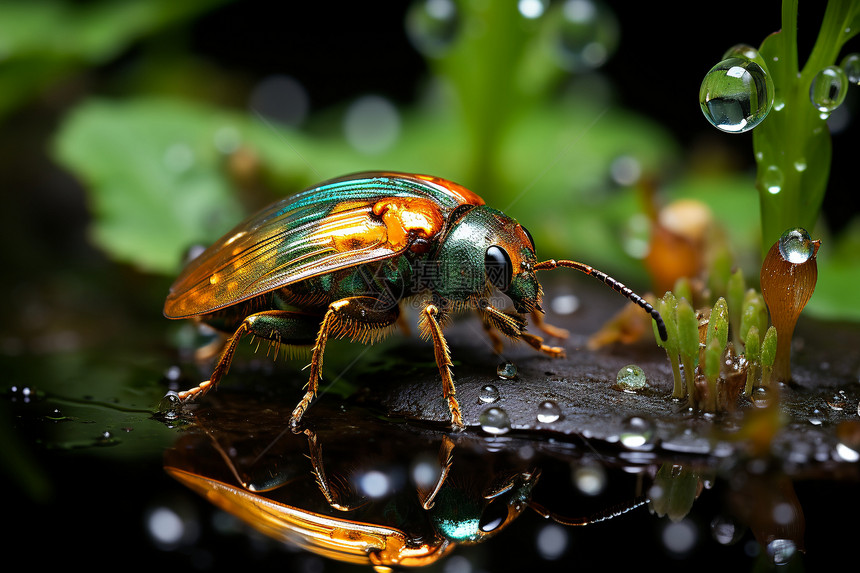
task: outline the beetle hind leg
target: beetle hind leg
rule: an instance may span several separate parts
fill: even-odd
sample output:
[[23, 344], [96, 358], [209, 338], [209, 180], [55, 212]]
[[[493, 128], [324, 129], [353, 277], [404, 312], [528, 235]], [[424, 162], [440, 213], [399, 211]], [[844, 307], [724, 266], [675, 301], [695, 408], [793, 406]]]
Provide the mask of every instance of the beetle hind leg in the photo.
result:
[[255, 337], [269, 340], [276, 344], [284, 343], [293, 344], [309, 344], [313, 339], [313, 335], [319, 322], [319, 315], [288, 311], [263, 311], [246, 317], [232, 335], [227, 340], [210, 378], [193, 388], [178, 393], [178, 397], [184, 402], [192, 401], [201, 397], [217, 385], [228, 371], [231, 364], [240, 340], [246, 335], [250, 334]]
[[197, 386], [178, 393], [180, 400], [184, 402], [192, 401], [205, 395], [211, 388], [215, 387], [228, 370], [237, 346], [242, 337], [249, 331], [248, 319], [246, 318], [235, 332], [227, 341], [224, 345], [222, 353], [209, 379], [202, 382]]

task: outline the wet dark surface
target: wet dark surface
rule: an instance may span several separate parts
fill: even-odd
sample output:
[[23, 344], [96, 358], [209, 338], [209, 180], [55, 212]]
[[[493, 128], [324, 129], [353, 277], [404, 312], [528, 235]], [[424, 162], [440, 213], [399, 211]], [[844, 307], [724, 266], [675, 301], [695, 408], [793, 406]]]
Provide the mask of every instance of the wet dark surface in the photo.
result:
[[[355, 567], [292, 549], [258, 533], [167, 475], [167, 466], [240, 489], [243, 484], [278, 486], [262, 494], [278, 503], [355, 522], [397, 528], [413, 540], [439, 539], [439, 521], [419, 505], [419, 492], [409, 473], [419, 460], [435, 459], [446, 438], [453, 444], [451, 471], [438, 496], [439, 508], [464, 506], [479, 514], [487, 492], [522, 475], [539, 475], [507, 526], [475, 544], [454, 543], [446, 557], [427, 567], [431, 571], [468, 564], [474, 572], [507, 570], [512, 564], [550, 569], [589, 565], [658, 563], [670, 570], [731, 564], [747, 571], [769, 560], [763, 547], [791, 544], [807, 549], [791, 563], [806, 571], [849, 562], [852, 530], [841, 518], [858, 512], [858, 450], [856, 326], [803, 322], [799, 328], [795, 372], [799, 385], [780, 389], [781, 423], [764, 455], [752, 457], [749, 437], [775, 431], [767, 410], [742, 403], [734, 414], [708, 416], [692, 413], [671, 397], [671, 374], [664, 353], [651, 342], [586, 351], [587, 325], [607, 319], [621, 305], [614, 294], [595, 289], [587, 281], [571, 283], [589, 304], [570, 316], [550, 316], [553, 323], [572, 329], [563, 360], [544, 357], [525, 347], [506, 347], [503, 358], [517, 364], [517, 378], [506, 380], [495, 375], [498, 362], [477, 321], [465, 316], [448, 330], [458, 391], [468, 429], [460, 434], [446, 429], [447, 413], [430, 345], [414, 337], [394, 336], [373, 348], [341, 342], [330, 346], [324, 376], [333, 383], [310, 409], [305, 421], [320, 447], [325, 471], [345, 499], [364, 504], [351, 512], [332, 509], [314, 480], [308, 435], [290, 433], [286, 420], [301, 393], [303, 360], [273, 362], [246, 344], [221, 388], [175, 418], [154, 411], [166, 389], [190, 386], [208, 368], [172, 359], [170, 351], [143, 347], [138, 353], [85, 350], [20, 355], [3, 361], [10, 378], [4, 409], [14, 431], [6, 437], [17, 547], [45, 565], [87, 562], [101, 568], [120, 563], [217, 570], [249, 565], [316, 571]], [[653, 501], [613, 519], [585, 527], [555, 527], [528, 506], [531, 501], [561, 516], [597, 518], [644, 495]], [[166, 544], [156, 541], [146, 519], [158, 508], [183, 517], [185, 536]], [[647, 374], [649, 388], [632, 393], [615, 386], [617, 370], [634, 362]], [[394, 486], [383, 501], [362, 494], [358, 479], [373, 470], [389, 476]], [[508, 431], [480, 427], [481, 414], [491, 407], [503, 408], [511, 421]], [[560, 406], [560, 418], [551, 422], [538, 422], [538, 406], [548, 399]], [[735, 527], [735, 541], [727, 546], [715, 540], [716, 524], [725, 522]], [[481, 389], [490, 383], [498, 389], [498, 401], [482, 401]], [[671, 549], [689, 533], [694, 537], [687, 547]], [[404, 511], [391, 518], [391, 499]], [[751, 430], [760, 419], [769, 420], [757, 434]], [[539, 543], [555, 538], [561, 540], [544, 550]], [[165, 333], [181, 326], [164, 321]], [[48, 539], [53, 551], [40, 551]]]

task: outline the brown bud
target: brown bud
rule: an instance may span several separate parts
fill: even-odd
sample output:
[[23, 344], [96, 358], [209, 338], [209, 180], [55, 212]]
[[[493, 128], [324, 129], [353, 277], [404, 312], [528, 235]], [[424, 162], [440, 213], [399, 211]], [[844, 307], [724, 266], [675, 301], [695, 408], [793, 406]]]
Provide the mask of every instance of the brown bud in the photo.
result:
[[773, 372], [776, 380], [787, 381], [791, 379], [790, 349], [792, 336], [798, 317], [813, 293], [817, 280], [817, 264], [816, 257], [820, 244], [819, 240], [811, 240], [807, 232], [801, 228], [787, 230], [770, 249], [763, 262], [760, 276], [762, 294], [769, 311], [772, 323], [777, 332], [777, 349]]

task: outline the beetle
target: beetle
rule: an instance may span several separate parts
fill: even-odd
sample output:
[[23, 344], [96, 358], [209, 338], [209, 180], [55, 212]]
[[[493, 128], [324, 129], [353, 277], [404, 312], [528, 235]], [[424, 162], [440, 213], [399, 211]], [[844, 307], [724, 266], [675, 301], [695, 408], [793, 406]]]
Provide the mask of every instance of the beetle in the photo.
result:
[[[589, 265], [570, 260], [537, 261], [532, 235], [514, 219], [486, 205], [481, 197], [457, 183], [433, 176], [393, 172], [363, 172], [332, 179], [274, 203], [249, 217], [187, 264], [170, 289], [163, 311], [168, 319], [195, 319], [229, 335], [209, 380], [178, 394], [181, 401], [195, 400], [216, 386], [227, 372], [239, 342], [246, 334], [280, 344], [312, 347], [306, 392], [291, 414], [290, 425], [296, 432], [319, 387], [326, 343], [332, 337], [347, 337], [370, 343], [387, 333], [399, 319], [401, 302], [414, 299], [420, 303], [419, 329], [432, 343], [453, 428], [465, 428], [452, 375], [451, 354], [441, 328], [453, 311], [476, 310], [495, 343], [500, 343], [496, 331], [552, 356], [563, 356], [563, 349], [545, 344], [543, 338], [525, 330], [529, 313], [537, 327], [552, 334], [558, 332], [542, 322], [542, 289], [535, 272], [563, 267], [573, 268], [598, 279], [643, 308], [655, 321], [662, 340], [668, 337], [660, 314], [643, 298], [618, 281]], [[513, 304], [513, 310], [503, 310], [490, 303], [500, 290]]]

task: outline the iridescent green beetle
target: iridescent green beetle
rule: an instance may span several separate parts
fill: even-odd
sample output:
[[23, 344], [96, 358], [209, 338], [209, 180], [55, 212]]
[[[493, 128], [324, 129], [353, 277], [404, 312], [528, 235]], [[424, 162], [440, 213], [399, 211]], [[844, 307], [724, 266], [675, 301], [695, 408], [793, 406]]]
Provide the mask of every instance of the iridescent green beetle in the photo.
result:
[[[432, 176], [390, 172], [367, 172], [334, 179], [279, 201], [248, 218], [190, 262], [171, 287], [164, 309], [165, 316], [172, 319], [194, 318], [230, 335], [209, 380], [179, 395], [183, 401], [198, 398], [216, 385], [228, 370], [239, 340], [247, 334], [279, 344], [312, 346], [308, 389], [291, 415], [291, 426], [296, 429], [318, 391], [326, 342], [331, 336], [371, 341], [386, 333], [400, 317], [400, 303], [411, 298], [420, 301], [419, 326], [424, 337], [432, 340], [453, 427], [464, 428], [452, 376], [450, 352], [441, 327], [451, 312], [470, 308], [478, 312], [492, 337], [498, 331], [555, 357], [564, 354], [561, 348], [546, 345], [541, 337], [526, 332], [526, 313], [541, 330], [555, 332], [541, 321], [542, 289], [534, 273], [563, 266], [573, 268], [599, 279], [650, 313], [665, 341], [666, 330], [659, 313], [639, 295], [606, 274], [580, 262], [562, 260], [537, 261], [532, 236], [512, 218], [485, 205], [482, 198], [458, 184]], [[516, 311], [507, 313], [490, 303], [498, 290], [508, 296]]]

